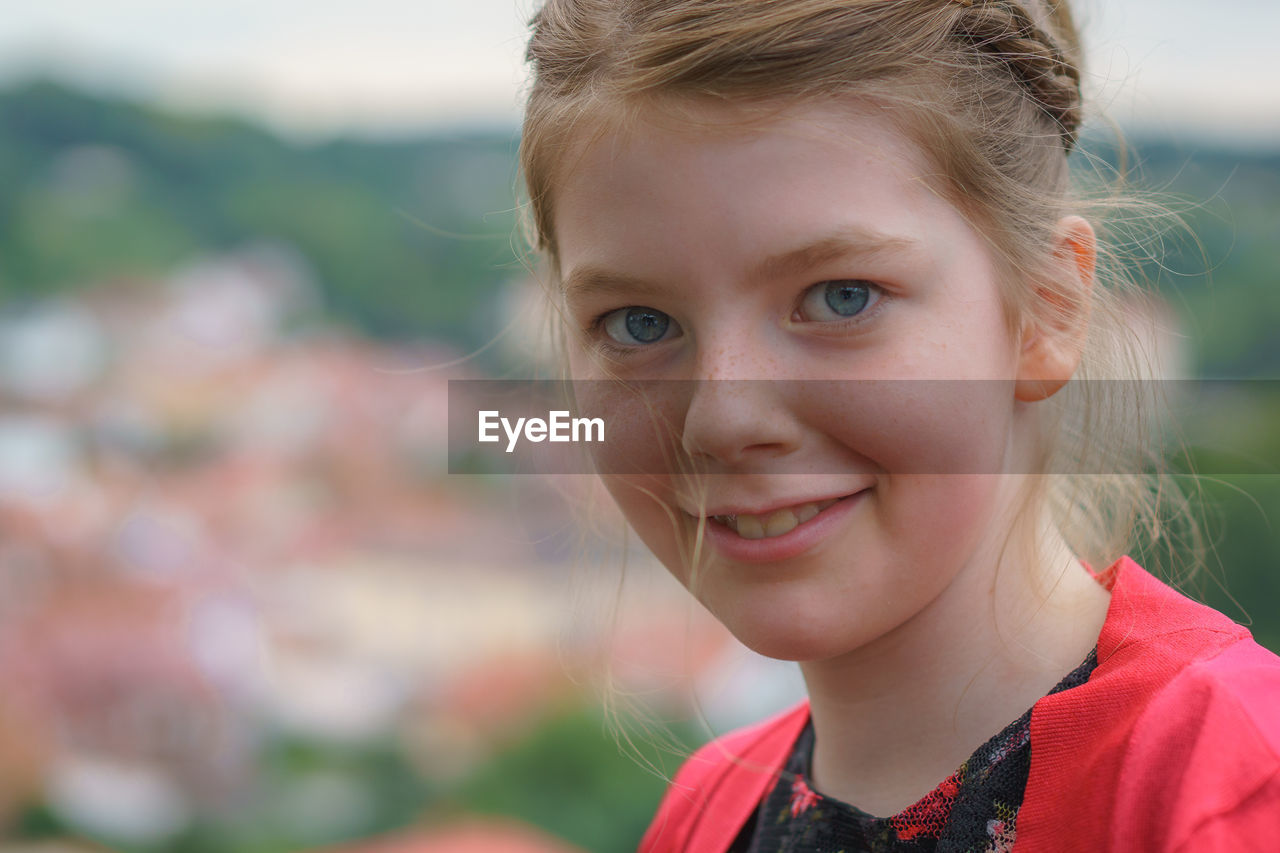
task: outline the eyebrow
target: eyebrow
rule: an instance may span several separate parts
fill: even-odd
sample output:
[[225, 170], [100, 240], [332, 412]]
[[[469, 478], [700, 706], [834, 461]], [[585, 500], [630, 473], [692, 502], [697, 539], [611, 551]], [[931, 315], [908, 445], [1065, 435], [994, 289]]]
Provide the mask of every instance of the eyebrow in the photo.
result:
[[659, 294], [665, 291], [663, 287], [651, 281], [591, 264], [578, 266], [564, 281], [564, 294], [567, 302], [572, 303], [578, 300], [584, 300], [599, 294], [607, 294], [620, 291], [642, 297], [648, 295]]
[[[920, 245], [920, 241], [913, 238], [889, 235], [861, 226], [848, 226], [800, 246], [765, 258], [751, 275], [756, 279], [771, 279], [796, 274], [838, 259], [865, 259], [874, 256], [906, 252]], [[622, 291], [639, 296], [663, 293], [666, 289], [661, 285], [645, 279], [592, 264], [584, 264], [574, 269], [564, 281], [564, 293], [568, 302], [585, 299], [597, 294]]]
[[918, 240], [902, 236], [893, 236], [859, 226], [850, 226], [804, 245], [769, 257], [760, 264], [757, 276], [764, 278], [773, 278], [804, 271], [838, 259], [865, 259], [876, 256], [905, 252], [920, 245]]

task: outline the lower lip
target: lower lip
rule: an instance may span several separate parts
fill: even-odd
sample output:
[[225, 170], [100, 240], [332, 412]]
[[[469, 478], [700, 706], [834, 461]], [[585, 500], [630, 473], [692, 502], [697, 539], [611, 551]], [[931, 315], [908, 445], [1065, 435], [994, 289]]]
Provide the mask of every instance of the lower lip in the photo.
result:
[[725, 525], [710, 519], [706, 525], [706, 538], [720, 556], [728, 560], [751, 563], [769, 563], [789, 559], [804, 553], [832, 535], [866, 495], [867, 489], [840, 500], [811, 519], [798, 525], [790, 531], [777, 537], [754, 539], [745, 539]]

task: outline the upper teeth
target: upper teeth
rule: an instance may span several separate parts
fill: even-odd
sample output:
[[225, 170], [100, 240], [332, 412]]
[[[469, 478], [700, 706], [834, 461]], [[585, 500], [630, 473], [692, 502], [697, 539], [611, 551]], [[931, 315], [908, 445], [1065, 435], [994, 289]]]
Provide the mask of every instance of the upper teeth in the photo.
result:
[[838, 502], [839, 498], [835, 498], [783, 508], [764, 515], [715, 515], [715, 520], [733, 529], [743, 538], [756, 539], [777, 537], [789, 532], [802, 523], [809, 521], [822, 511]]

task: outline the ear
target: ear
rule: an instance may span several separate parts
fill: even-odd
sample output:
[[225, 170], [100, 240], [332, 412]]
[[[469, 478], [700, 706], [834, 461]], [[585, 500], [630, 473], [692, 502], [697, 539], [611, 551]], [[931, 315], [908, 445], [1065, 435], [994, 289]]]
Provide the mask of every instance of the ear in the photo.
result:
[[1015, 396], [1019, 401], [1034, 402], [1050, 397], [1069, 381], [1079, 365], [1086, 339], [1096, 263], [1096, 236], [1089, 222], [1077, 215], [1060, 219], [1056, 227], [1053, 245], [1056, 279], [1053, 285], [1037, 284], [1022, 332], [1022, 346], [1019, 354]]

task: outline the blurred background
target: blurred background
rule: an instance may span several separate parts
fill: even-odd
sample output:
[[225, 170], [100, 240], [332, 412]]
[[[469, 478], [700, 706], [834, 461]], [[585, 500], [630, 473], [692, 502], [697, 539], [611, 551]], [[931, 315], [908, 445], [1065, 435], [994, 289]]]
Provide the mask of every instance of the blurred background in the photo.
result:
[[[531, 340], [505, 331], [533, 296], [516, 227], [515, 169], [524, 33], [533, 0], [306, 2], [296, 0], [47, 0], [0, 15], [0, 851], [246, 851], [632, 851], [684, 747], [789, 702], [801, 689], [796, 671], [741, 650], [638, 552], [581, 532], [572, 508], [598, 502], [589, 484], [446, 474], [446, 381], [529, 375]], [[1147, 0], [1088, 0], [1079, 4], [1090, 49], [1089, 92], [1126, 135], [1137, 186], [1163, 191], [1189, 222], [1199, 242], [1172, 234], [1146, 269], [1159, 292], [1172, 365], [1185, 376], [1280, 379], [1280, 90], [1269, 51], [1280, 32], [1280, 6], [1251, 0], [1175, 6]], [[1184, 588], [1250, 625], [1261, 642], [1280, 650], [1280, 477], [1256, 472], [1200, 480], [1213, 547], [1208, 569]], [[1280, 411], [1246, 395], [1203, 407], [1223, 445], [1262, 459], [1280, 459]], [[1116, 162], [1113, 135], [1098, 121], [1085, 148], [1102, 163]], [[619, 703], [601, 702], [607, 678]]]

